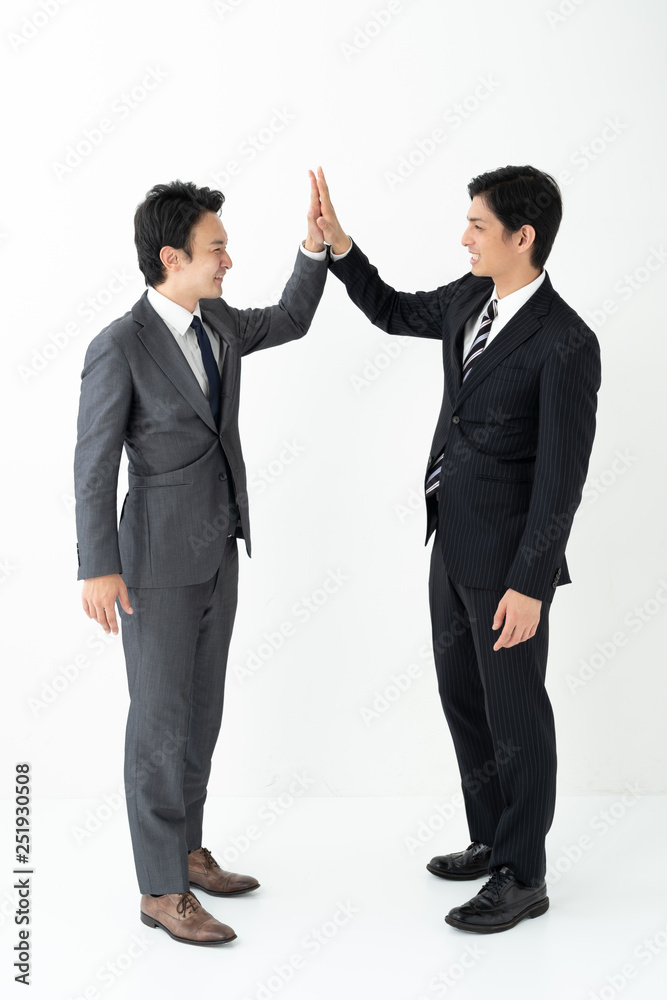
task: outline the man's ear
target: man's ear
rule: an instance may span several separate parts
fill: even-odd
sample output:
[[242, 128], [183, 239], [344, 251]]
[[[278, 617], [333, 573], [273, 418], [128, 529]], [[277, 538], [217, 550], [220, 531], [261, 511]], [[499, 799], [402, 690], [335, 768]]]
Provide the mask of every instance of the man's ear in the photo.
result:
[[181, 263], [179, 253], [176, 249], [170, 246], [166, 246], [161, 248], [159, 257], [165, 269], [169, 272], [175, 273], [181, 269]]
[[515, 235], [515, 244], [518, 252], [523, 253], [529, 251], [534, 244], [536, 235], [535, 228], [531, 225], [523, 225]]

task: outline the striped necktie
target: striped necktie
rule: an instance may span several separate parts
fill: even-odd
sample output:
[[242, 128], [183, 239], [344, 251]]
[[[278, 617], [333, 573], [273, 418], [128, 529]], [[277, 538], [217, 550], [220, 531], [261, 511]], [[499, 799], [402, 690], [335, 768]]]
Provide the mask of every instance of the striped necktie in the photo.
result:
[[463, 363], [462, 370], [463, 375], [462, 382], [465, 382], [477, 358], [483, 353], [493, 322], [497, 315], [497, 310], [498, 302], [496, 298], [492, 299], [484, 316], [478, 332]]
[[[477, 358], [483, 353], [493, 322], [497, 315], [497, 299], [493, 298], [490, 303], [484, 315], [478, 332], [463, 362], [462, 371], [463, 376], [462, 383], [466, 380]], [[425, 484], [425, 493], [426, 497], [434, 494], [437, 501], [444, 456], [444, 452], [433, 461], [432, 466], [428, 469]]]
[[220, 405], [221, 378], [217, 362], [215, 360], [209, 338], [199, 317], [193, 315], [192, 326], [195, 331], [209, 385], [209, 403], [216, 425], [218, 424]]

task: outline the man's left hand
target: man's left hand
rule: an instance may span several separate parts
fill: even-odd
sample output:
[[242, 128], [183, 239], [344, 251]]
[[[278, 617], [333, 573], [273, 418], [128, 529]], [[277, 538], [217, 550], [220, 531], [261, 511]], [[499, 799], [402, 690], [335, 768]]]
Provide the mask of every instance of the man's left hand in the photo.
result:
[[539, 621], [542, 602], [508, 588], [500, 601], [493, 620], [493, 630], [501, 627], [504, 620], [504, 629], [493, 647], [494, 651], [510, 647], [531, 638], [535, 635]]

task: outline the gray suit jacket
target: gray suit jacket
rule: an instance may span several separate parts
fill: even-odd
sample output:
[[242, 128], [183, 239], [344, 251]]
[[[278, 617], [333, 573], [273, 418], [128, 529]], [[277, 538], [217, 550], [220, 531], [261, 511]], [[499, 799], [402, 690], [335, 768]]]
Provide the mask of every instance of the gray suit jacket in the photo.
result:
[[[103, 330], [88, 346], [82, 378], [74, 472], [79, 565], [78, 580], [120, 572], [128, 587], [190, 586], [211, 578], [219, 567], [229, 528], [229, 503], [237, 502], [240, 535], [251, 553], [246, 478], [238, 427], [241, 356], [296, 339], [306, 334], [323, 291], [327, 273], [326, 261], [315, 261], [299, 251], [294, 269], [278, 305], [260, 309], [233, 309], [222, 299], [199, 301], [203, 318], [226, 344], [222, 372], [220, 428], [216, 428], [208, 403], [179, 346], [144, 294], [130, 311]], [[118, 528], [116, 503], [118, 472], [123, 446], [129, 458], [129, 484]]]

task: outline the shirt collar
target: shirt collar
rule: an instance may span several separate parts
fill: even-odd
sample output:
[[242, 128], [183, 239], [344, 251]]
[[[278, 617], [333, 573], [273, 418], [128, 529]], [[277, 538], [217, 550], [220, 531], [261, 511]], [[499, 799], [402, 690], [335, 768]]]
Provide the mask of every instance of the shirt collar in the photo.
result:
[[546, 271], [544, 269], [534, 280], [500, 299], [498, 299], [497, 290], [495, 284], [489, 300], [496, 298], [498, 303], [498, 316], [502, 315], [504, 320], [511, 318], [528, 300], [537, 290], [543, 282], [546, 276]]
[[171, 300], [154, 287], [149, 286], [147, 292], [148, 301], [164, 322], [179, 335], [184, 336], [192, 324], [193, 315], [201, 318], [200, 306], [198, 301], [193, 313]]

